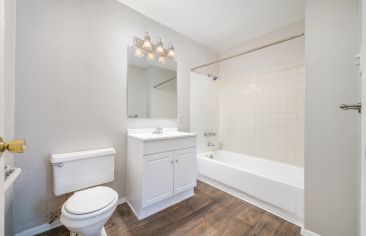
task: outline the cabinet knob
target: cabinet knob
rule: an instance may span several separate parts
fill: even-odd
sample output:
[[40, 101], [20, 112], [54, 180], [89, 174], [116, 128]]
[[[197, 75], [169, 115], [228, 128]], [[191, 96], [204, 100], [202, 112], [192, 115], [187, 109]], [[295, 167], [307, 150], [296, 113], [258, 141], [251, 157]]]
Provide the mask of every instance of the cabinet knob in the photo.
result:
[[180, 162], [178, 161], [180, 160], [175, 160], [176, 163]]
[[170, 161], [171, 164], [174, 164], [174, 161]]

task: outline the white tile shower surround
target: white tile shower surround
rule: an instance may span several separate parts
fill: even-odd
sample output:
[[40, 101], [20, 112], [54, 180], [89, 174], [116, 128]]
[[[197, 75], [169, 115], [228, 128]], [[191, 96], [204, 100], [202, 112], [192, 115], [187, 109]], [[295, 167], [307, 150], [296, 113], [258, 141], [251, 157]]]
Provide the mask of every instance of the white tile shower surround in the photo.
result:
[[219, 88], [218, 83], [213, 82], [212, 78], [207, 77], [207, 76], [195, 73], [191, 73], [190, 90], [190, 128], [191, 132], [200, 134], [197, 138], [197, 153], [203, 153], [211, 150], [207, 146], [208, 141], [215, 143], [218, 141], [218, 137], [213, 137], [207, 138], [203, 136], [203, 132], [212, 131], [218, 132], [219, 128]]
[[305, 84], [305, 72], [304, 65], [295, 65], [265, 72], [219, 81], [220, 92], [219, 125], [220, 140], [223, 145], [223, 149], [263, 158], [279, 161], [299, 166], [303, 166], [304, 160], [304, 128]]

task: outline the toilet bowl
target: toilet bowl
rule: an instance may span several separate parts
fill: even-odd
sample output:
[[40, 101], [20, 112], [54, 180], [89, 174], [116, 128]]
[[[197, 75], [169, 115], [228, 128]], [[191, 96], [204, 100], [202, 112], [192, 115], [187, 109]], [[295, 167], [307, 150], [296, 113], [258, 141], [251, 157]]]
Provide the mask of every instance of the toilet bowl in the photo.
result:
[[105, 148], [99, 149], [68, 153], [52, 154], [50, 160], [53, 170], [53, 186], [54, 194], [58, 196], [69, 193], [74, 193], [62, 206], [60, 220], [63, 225], [70, 230], [71, 235], [92, 236], [97, 236], [106, 235], [104, 225], [112, 215], [117, 206], [118, 196], [117, 192], [110, 188], [100, 185], [114, 181], [114, 162], [116, 151], [112, 148]]
[[107, 235], [104, 229], [104, 225], [112, 215], [117, 205], [118, 195], [116, 191], [108, 187], [100, 186], [90, 188], [76, 192], [62, 205], [60, 221], [71, 233], [71, 235], [94, 236], [105, 236]]

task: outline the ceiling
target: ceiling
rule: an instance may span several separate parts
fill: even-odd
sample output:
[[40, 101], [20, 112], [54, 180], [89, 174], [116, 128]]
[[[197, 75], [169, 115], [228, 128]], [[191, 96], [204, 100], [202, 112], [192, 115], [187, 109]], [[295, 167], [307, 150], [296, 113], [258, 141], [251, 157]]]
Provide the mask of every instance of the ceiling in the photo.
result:
[[305, 5], [304, 0], [152, 0], [119, 0], [120, 2], [153, 19], [158, 22], [167, 26], [219, 52], [221, 52], [245, 42], [304, 18], [305, 10]]

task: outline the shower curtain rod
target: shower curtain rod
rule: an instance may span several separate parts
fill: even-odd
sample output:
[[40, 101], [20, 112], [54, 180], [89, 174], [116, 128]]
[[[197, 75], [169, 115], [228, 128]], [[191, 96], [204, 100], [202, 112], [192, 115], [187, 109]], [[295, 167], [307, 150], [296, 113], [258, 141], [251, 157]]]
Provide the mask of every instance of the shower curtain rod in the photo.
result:
[[172, 77], [174, 78], [169, 79], [154, 86], [153, 88], [156, 88], [166, 83], [175, 79], [176, 79], [176, 77]]
[[254, 48], [248, 50], [237, 54], [220, 59], [217, 60], [212, 62], [195, 67], [190, 70], [193, 71], [194, 71], [201, 68], [209, 66], [215, 64], [220, 63], [220, 62], [235, 58], [249, 53], [256, 51], [272, 46], [285, 42], [301, 37], [305, 35], [305, 33], [303, 33], [295, 35], [270, 43]]

